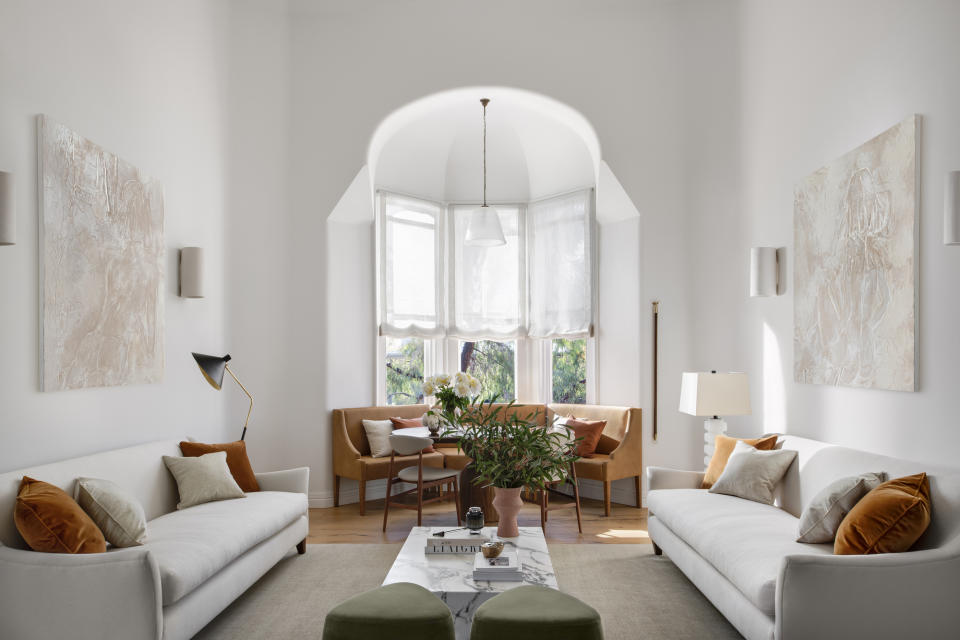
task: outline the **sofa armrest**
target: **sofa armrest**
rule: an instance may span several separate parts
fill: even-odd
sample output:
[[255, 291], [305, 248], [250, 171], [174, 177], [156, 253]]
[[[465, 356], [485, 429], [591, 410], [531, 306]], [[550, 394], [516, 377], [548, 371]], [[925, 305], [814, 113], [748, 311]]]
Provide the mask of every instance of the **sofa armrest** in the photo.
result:
[[905, 638], [939, 637], [948, 630], [960, 628], [960, 609], [956, 605], [956, 596], [960, 582], [960, 552], [955, 549], [950, 553], [937, 549], [890, 554], [825, 556], [799, 555], [786, 557], [781, 567], [776, 587], [776, 639], [781, 640], [797, 640], [807, 638]]
[[[128, 638], [134, 640], [156, 640], [162, 637], [162, 597], [159, 570], [153, 556], [144, 546], [95, 554], [53, 554], [0, 546], [0, 637], [26, 639], [72, 638], [77, 639]], [[38, 607], [38, 597], [43, 605]]]
[[704, 476], [704, 472], [680, 470], [662, 467], [648, 466], [647, 473], [648, 490], [677, 489], [700, 489]]
[[256, 478], [261, 490], [266, 491], [276, 491], [308, 494], [309, 488], [309, 467], [301, 467], [297, 468], [270, 472], [255, 473]]

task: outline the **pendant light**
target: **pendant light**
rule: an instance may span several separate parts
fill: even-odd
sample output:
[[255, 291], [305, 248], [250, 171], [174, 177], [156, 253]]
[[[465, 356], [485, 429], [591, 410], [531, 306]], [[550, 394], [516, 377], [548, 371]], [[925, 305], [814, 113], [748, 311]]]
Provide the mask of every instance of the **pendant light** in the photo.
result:
[[484, 98], [480, 100], [483, 110], [483, 126], [482, 130], [483, 150], [483, 204], [472, 212], [470, 222], [467, 229], [464, 243], [468, 246], [486, 247], [503, 246], [506, 242], [496, 209], [487, 205], [486, 196], [486, 107], [491, 100]]

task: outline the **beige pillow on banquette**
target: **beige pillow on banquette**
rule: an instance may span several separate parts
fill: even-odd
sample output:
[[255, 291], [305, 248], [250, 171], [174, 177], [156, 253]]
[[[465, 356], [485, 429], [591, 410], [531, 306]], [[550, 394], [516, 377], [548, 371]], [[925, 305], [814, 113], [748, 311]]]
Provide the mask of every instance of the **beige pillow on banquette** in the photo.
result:
[[233, 477], [226, 462], [226, 451], [219, 451], [195, 457], [179, 457], [163, 456], [163, 461], [176, 480], [180, 497], [177, 509], [183, 509], [208, 502], [236, 498], [245, 498], [246, 496]]
[[389, 437], [393, 430], [393, 423], [390, 419], [384, 420], [374, 420], [362, 419], [364, 430], [370, 447], [371, 455], [373, 458], [390, 456], [392, 449], [390, 444]]
[[115, 483], [105, 479], [87, 478], [81, 477], [76, 480], [75, 499], [82, 509], [87, 513], [104, 535], [105, 540], [115, 547], [129, 547], [142, 545], [146, 539], [147, 529], [145, 513], [138, 500]]
[[806, 543], [833, 543], [841, 523], [845, 517], [864, 496], [886, 480], [886, 474], [881, 472], [841, 478], [828, 485], [815, 496], [804, 510], [799, 521], [797, 542]]

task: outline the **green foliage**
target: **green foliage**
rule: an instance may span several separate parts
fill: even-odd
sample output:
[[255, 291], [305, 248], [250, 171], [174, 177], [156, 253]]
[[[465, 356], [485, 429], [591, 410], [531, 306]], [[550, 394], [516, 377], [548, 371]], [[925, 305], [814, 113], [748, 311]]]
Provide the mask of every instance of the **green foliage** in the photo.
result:
[[423, 393], [422, 386], [424, 378], [424, 339], [414, 338], [399, 339], [393, 338], [387, 338], [386, 371], [386, 388], [387, 404], [392, 405], [418, 404], [423, 402]]
[[559, 338], [552, 341], [552, 376], [553, 402], [586, 404], [586, 339], [572, 340]]
[[495, 407], [492, 399], [484, 403], [470, 405], [458, 415], [453, 412], [442, 412], [442, 418], [449, 424], [456, 424], [457, 428], [447, 430], [443, 435], [459, 435], [459, 449], [472, 459], [472, 464], [476, 472], [474, 483], [502, 488], [528, 487], [541, 490], [548, 483], [564, 477], [573, 461], [577, 459], [575, 452], [578, 439], [571, 439], [568, 434], [550, 430], [536, 423], [538, 412], [528, 419], [520, 418], [513, 402]]
[[481, 398], [501, 398], [505, 401], [515, 400], [515, 343], [483, 340], [461, 343], [460, 362], [460, 370], [471, 374], [481, 382]]

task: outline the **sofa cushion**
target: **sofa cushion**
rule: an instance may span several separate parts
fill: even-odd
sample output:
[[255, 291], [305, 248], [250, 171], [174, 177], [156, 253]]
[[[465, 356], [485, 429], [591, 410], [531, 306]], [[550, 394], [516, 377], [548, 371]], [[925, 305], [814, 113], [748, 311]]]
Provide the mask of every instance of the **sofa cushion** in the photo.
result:
[[795, 541], [798, 519], [777, 507], [698, 489], [650, 490], [647, 500], [650, 512], [722, 574], [765, 614], [774, 616], [776, 582], [783, 558], [789, 555], [832, 555], [833, 547], [828, 544], [802, 544]]
[[178, 601], [234, 560], [259, 543], [267, 539], [301, 517], [307, 510], [306, 495], [298, 493], [263, 491], [249, 494], [246, 499], [211, 502], [161, 516], [148, 522], [148, 537], [145, 545], [156, 558], [160, 573], [164, 607]]

